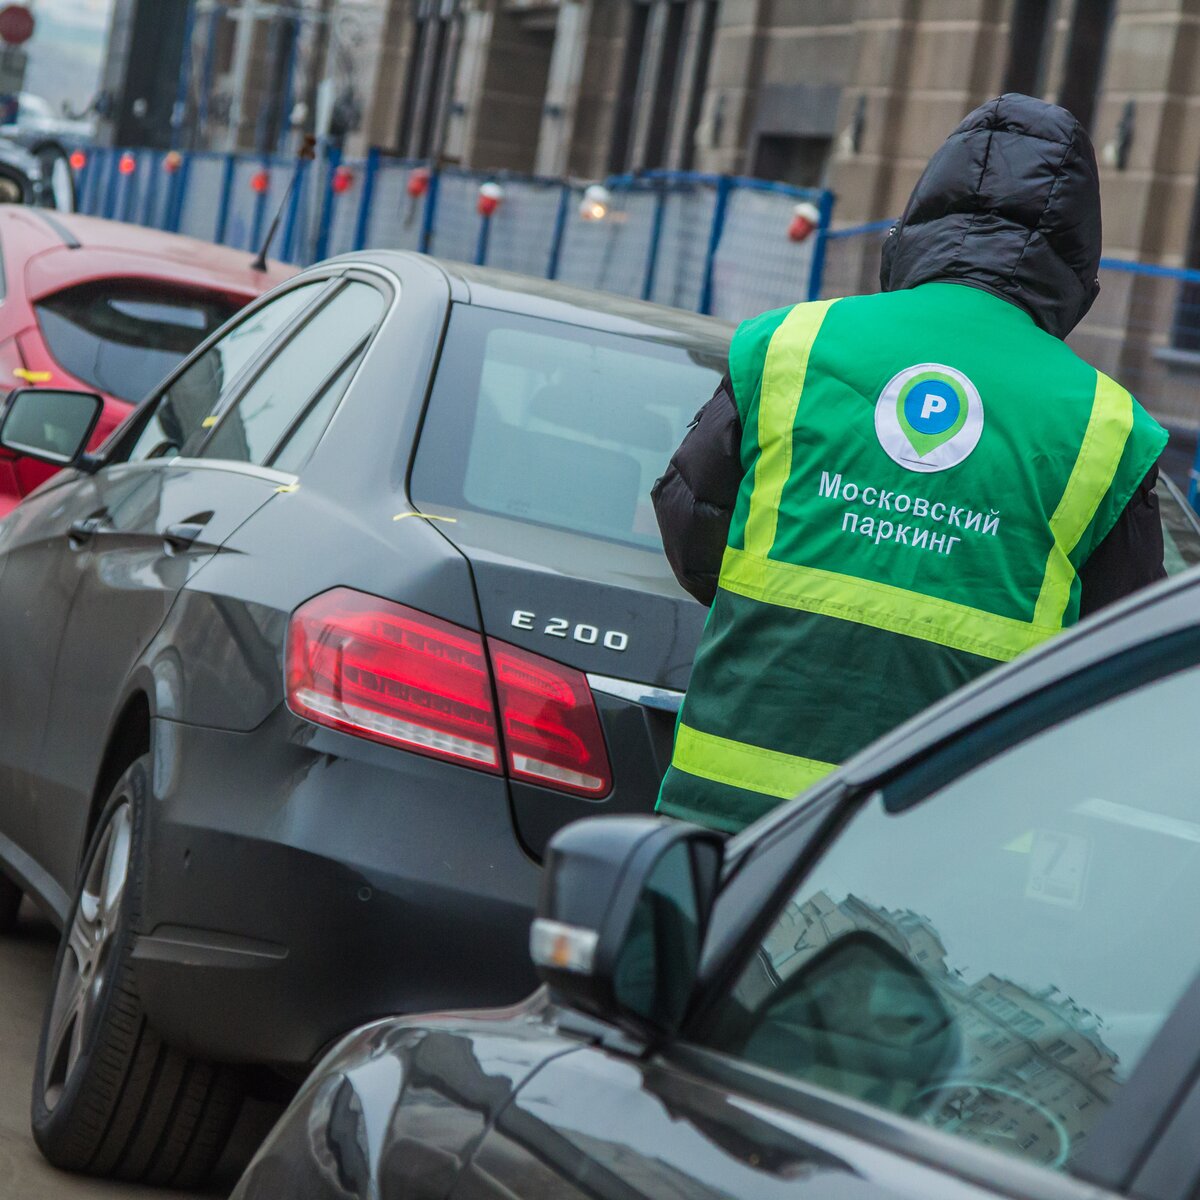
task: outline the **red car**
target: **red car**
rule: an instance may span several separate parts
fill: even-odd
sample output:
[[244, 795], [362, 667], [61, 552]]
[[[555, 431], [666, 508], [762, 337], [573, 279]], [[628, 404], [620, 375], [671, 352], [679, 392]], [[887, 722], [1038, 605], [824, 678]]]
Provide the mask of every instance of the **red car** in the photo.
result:
[[[271, 262], [264, 273], [251, 268], [252, 255], [173, 234], [100, 219], [13, 205], [0, 207], [0, 396], [17, 387], [41, 384], [97, 391], [105, 397], [105, 406], [91, 443], [98, 446], [124, 417], [180, 360], [245, 304], [296, 272], [293, 267]], [[0, 449], [0, 517], [10, 511], [22, 497], [52, 474], [55, 468]]]

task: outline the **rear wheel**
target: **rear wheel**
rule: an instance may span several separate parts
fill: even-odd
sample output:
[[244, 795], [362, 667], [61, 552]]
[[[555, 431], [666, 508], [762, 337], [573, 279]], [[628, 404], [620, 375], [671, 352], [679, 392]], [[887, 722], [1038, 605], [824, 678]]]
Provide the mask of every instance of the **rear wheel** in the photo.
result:
[[145, 810], [149, 793], [150, 758], [144, 755], [117, 782], [89, 845], [75, 901], [59, 949], [37, 1054], [32, 1101], [33, 1136], [48, 1161], [63, 1169], [175, 1187], [197, 1187], [206, 1181], [229, 1139], [243, 1097], [239, 1077], [232, 1069], [195, 1060], [164, 1044], [147, 1024], [135, 986], [131, 956], [140, 918]]

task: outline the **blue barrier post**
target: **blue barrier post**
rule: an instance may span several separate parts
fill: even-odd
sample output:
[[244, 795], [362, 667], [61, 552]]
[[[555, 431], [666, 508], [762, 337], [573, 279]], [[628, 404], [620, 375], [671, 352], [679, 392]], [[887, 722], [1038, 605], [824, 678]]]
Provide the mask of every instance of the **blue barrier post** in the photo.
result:
[[650, 300], [653, 294], [666, 200], [666, 187], [658, 182], [655, 186], [655, 207], [652, 221], [643, 286], [641, 295], [643, 300]]
[[288, 206], [280, 255], [283, 260], [290, 262], [295, 261], [296, 253], [295, 245], [300, 203], [306, 181], [306, 171], [310, 163], [302, 158], [297, 158], [291, 194]]
[[137, 183], [139, 175], [139, 157], [137, 152], [129, 151], [135, 167], [128, 174], [122, 173], [120, 208], [120, 220], [128, 222], [133, 222], [135, 214], [137, 191]]
[[422, 225], [419, 242], [419, 252], [429, 254], [432, 245], [436, 223], [436, 213], [440, 180], [440, 172], [434, 167], [430, 173], [430, 177], [422, 218]]
[[476, 265], [486, 265], [486, 260], [491, 221], [491, 216], [481, 216], [474, 261]]
[[220, 245], [224, 242], [227, 228], [237, 158], [236, 154], [230, 153], [226, 157], [221, 186], [221, 193], [218, 211], [217, 225], [213, 240]]
[[558, 275], [561, 253], [572, 194], [571, 185], [564, 182], [561, 186], [559, 202], [556, 212], [546, 276], [548, 280], [555, 280]]
[[182, 214], [191, 163], [191, 154], [183, 154], [178, 167], [171, 179], [170, 192], [164, 227], [167, 231], [178, 232], [181, 224]]
[[117, 188], [121, 176], [119, 170], [121, 154], [115, 147], [111, 151], [108, 175], [102, 214], [105, 218], [113, 218], [116, 210]]
[[375, 182], [380, 164], [380, 151], [374, 147], [369, 150], [364, 169], [362, 189], [354, 236], [353, 248], [356, 252], [365, 248], [368, 235]]
[[810, 269], [808, 301], [819, 300], [821, 293], [826, 253], [826, 241], [831, 224], [835, 196], [830, 190], [824, 189], [817, 204], [820, 216]]
[[271, 170], [271, 164], [269, 156], [263, 156], [260, 166], [260, 171], [266, 176], [267, 185], [263, 190], [256, 192], [252, 222], [249, 248], [256, 253], [260, 250], [260, 245], [270, 192]]
[[315, 261], [320, 261], [327, 257], [329, 239], [337, 200], [337, 195], [332, 186], [334, 176], [341, 163], [341, 151], [335, 147], [330, 149], [326, 162], [326, 176], [324, 182], [324, 194], [315, 247]]
[[712, 313], [715, 259], [721, 238], [727, 213], [729, 197], [734, 186], [733, 180], [726, 176], [720, 176], [716, 182], [716, 195], [703, 273], [703, 280], [699, 304], [699, 312], [708, 315]]
[[151, 151], [149, 157], [149, 177], [146, 181], [143, 190], [142, 214], [140, 223], [144, 226], [150, 227], [154, 225], [155, 205], [157, 198], [159, 179], [159, 173], [163, 157], [162, 153]]
[[93, 168], [97, 152], [89, 149], [85, 154], [83, 167], [75, 175], [75, 181], [77, 204], [80, 211], [85, 213], [89, 212], [89, 200]]

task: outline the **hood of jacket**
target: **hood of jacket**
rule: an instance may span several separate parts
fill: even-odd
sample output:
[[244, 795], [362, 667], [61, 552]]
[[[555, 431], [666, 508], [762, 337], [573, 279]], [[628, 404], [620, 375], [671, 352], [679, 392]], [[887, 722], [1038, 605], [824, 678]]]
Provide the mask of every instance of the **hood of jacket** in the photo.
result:
[[934, 281], [962, 282], [987, 290], [1026, 309], [1041, 328], [1063, 339], [1087, 313], [1099, 291], [1098, 271], [1102, 238], [1100, 197], [1095, 153], [1086, 131], [1066, 109], [1023, 95], [1006, 93], [971, 112], [931, 158], [900, 219], [885, 241], [880, 282], [886, 292]]

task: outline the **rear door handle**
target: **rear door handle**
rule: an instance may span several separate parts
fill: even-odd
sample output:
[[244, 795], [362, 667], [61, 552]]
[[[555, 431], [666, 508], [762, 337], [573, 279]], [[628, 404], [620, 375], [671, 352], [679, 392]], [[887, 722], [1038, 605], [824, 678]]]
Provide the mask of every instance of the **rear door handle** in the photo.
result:
[[70, 524], [67, 535], [69, 544], [73, 549], [80, 549], [90, 542], [94, 535], [104, 523], [105, 519], [104, 515], [94, 515], [84, 519], [78, 519]]
[[169, 552], [184, 552], [191, 547], [204, 530], [204, 524], [192, 521], [169, 525], [162, 531], [162, 538]]

